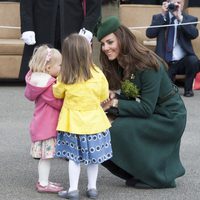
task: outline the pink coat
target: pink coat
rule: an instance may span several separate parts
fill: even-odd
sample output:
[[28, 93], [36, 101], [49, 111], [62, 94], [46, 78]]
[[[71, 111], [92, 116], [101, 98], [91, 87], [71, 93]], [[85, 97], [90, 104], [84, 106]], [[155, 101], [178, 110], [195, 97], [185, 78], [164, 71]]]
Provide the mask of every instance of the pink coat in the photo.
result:
[[44, 140], [57, 136], [56, 129], [60, 110], [62, 106], [63, 101], [59, 99], [57, 99], [53, 96], [52, 87], [56, 80], [52, 77], [49, 81], [46, 87], [39, 87], [31, 85], [29, 81], [30, 80], [31, 72], [29, 72], [26, 76], [26, 78], [25, 97], [31, 101], [35, 101], [35, 108], [33, 118], [30, 125], [30, 133], [32, 142]]

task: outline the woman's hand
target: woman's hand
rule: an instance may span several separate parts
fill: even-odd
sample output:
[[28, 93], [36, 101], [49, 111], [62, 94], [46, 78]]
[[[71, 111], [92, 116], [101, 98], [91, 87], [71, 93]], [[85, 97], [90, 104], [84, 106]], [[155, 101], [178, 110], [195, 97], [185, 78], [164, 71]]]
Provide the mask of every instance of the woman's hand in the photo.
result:
[[116, 97], [116, 93], [114, 91], [110, 90], [109, 93], [109, 99], [111, 100], [115, 98]]

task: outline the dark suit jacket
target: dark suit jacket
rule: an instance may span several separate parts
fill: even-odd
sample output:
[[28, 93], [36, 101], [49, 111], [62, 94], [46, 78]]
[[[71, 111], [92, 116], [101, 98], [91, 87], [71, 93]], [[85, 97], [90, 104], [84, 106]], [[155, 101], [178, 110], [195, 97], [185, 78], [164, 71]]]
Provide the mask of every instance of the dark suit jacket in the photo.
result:
[[[63, 39], [71, 33], [75, 32], [79, 32], [82, 27], [84, 27], [92, 32], [95, 25], [96, 25], [97, 21], [101, 14], [101, 1], [97, 0], [91, 0], [87, 1], [87, 12], [85, 18], [83, 14], [82, 0], [50, 0], [52, 1], [46, 0], [21, 0], [20, 3], [21, 25], [21, 32], [28, 31], [34, 31], [36, 34], [36, 39], [38, 43], [42, 43], [46, 42], [51, 44], [55, 37], [56, 22], [60, 24], [61, 33], [61, 38]], [[58, 10], [59, 7], [60, 20], [56, 21]]]
[[128, 4], [126, 3], [133, 4], [148, 4], [159, 5], [163, 2], [160, 2], [163, 0], [127, 0], [125, 1], [121, 1], [121, 3]]
[[[59, 37], [60, 44], [63, 40], [63, 39], [70, 34], [75, 32], [79, 32], [80, 29], [84, 27], [88, 30], [93, 31], [97, 22], [101, 16], [101, 0], [86, 0], [86, 16], [84, 17], [83, 7], [82, 4], [82, 0], [21, 0], [20, 3], [21, 25], [21, 32], [30, 31], [34, 31], [36, 35], [36, 45], [29, 45], [25, 45], [20, 74], [20, 79], [24, 79], [24, 77], [28, 69], [28, 62], [32, 54], [34, 47], [41, 44], [48, 43], [57, 48], [55, 45]], [[60, 31], [57, 29], [60, 28]]]
[[188, 0], [188, 7], [200, 7], [200, 1], [198, 0]]
[[[191, 24], [187, 25], [177, 26], [177, 38], [180, 45], [185, 51], [187, 55], [193, 55], [195, 54], [191, 43], [191, 40], [197, 38], [199, 33], [198, 34], [198, 29], [196, 28], [197, 24]], [[166, 40], [166, 33], [167, 27], [150, 28], [149, 26], [146, 31], [146, 36], [150, 38], [157, 38], [157, 42], [156, 51], [157, 54], [164, 59], [165, 58]], [[163, 14], [155, 14], [157, 15], [153, 15], [151, 24], [150, 26], [162, 25], [169, 24], [169, 16], [167, 16], [166, 22], [164, 19], [162, 15]], [[198, 20], [198, 18], [190, 15], [184, 14], [183, 15], [183, 19], [182, 23], [195, 22], [199, 21]]]

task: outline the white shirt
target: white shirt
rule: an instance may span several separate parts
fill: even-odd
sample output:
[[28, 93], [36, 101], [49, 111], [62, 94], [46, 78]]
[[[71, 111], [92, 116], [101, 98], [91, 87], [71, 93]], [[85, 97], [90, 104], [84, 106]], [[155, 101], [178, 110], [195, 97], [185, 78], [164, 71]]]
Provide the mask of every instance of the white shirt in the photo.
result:
[[[173, 49], [173, 55], [172, 60], [174, 61], [182, 59], [185, 55], [186, 53], [180, 45], [177, 40], [177, 25], [181, 23], [176, 19], [174, 20], [175, 28], [174, 40]], [[170, 21], [173, 16], [171, 13], [169, 13]]]

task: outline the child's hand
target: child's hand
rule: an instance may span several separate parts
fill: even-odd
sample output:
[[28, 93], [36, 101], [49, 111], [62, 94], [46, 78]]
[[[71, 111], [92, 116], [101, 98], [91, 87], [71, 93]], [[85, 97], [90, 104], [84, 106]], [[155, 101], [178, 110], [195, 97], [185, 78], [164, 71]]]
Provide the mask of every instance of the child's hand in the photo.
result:
[[104, 111], [105, 111], [112, 107], [118, 107], [118, 99], [114, 98], [112, 99], [108, 99], [103, 102], [102, 103], [101, 105]]
[[108, 110], [112, 105], [112, 100], [108, 99], [104, 101], [101, 103], [101, 105], [104, 111]]

